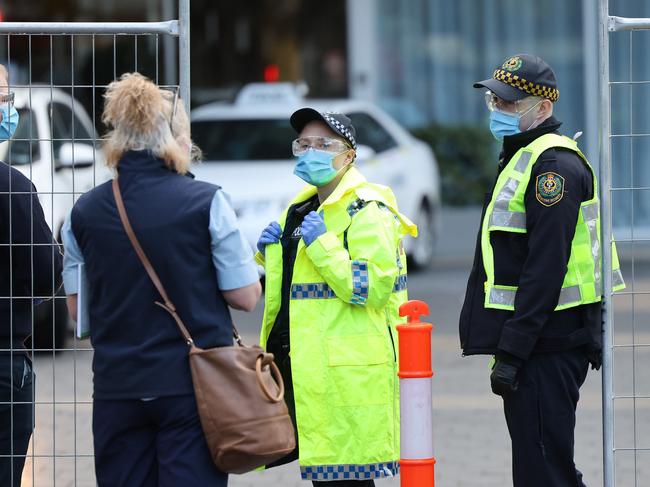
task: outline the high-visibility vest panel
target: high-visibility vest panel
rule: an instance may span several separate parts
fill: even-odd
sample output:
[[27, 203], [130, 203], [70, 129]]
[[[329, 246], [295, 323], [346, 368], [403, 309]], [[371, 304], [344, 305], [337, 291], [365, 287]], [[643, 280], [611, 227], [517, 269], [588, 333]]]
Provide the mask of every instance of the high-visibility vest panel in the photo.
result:
[[[519, 150], [508, 163], [499, 176], [482, 223], [481, 248], [487, 280], [485, 284], [485, 308], [513, 310], [517, 287], [496, 283], [494, 270], [496, 265], [490, 237], [491, 232], [498, 231], [517, 233], [527, 233], [524, 197], [530, 181], [533, 167], [542, 153], [549, 149], [558, 147], [573, 151], [580, 156], [593, 175], [593, 198], [582, 203], [579, 211], [566, 274], [555, 311], [600, 301], [602, 296], [601, 250], [602, 246], [599, 199], [596, 175], [575, 141], [567, 137], [554, 134], [547, 134], [540, 137], [527, 146]], [[614, 291], [618, 291], [625, 287], [620, 268], [615, 244], [612, 242], [613, 261], [612, 266]]]

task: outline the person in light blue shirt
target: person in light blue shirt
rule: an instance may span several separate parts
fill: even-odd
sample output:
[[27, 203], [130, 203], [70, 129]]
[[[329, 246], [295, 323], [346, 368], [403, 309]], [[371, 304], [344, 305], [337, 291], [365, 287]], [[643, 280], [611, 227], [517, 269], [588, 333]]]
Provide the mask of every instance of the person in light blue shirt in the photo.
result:
[[[63, 277], [71, 317], [86, 323], [93, 349], [93, 432], [97, 485], [115, 487], [174, 485], [205, 485], [227, 487], [227, 475], [214, 465], [200, 424], [189, 365], [187, 344], [171, 316], [156, 304], [161, 298], [138, 257], [120, 220], [110, 180], [79, 197], [61, 231], [65, 250]], [[112, 129], [102, 143], [108, 166], [116, 171], [115, 178], [134, 232], [197, 347], [205, 349], [233, 345], [233, 324], [229, 308], [253, 311], [262, 291], [251, 248], [241, 234], [230, 202], [220, 187], [188, 177], [192, 144], [189, 134], [189, 121], [176, 94], [161, 89], [145, 77], [133, 72], [108, 86], [103, 120]]]
[[[217, 191], [211, 203], [209, 223], [209, 230], [211, 238], [212, 261], [214, 266], [220, 290], [227, 291], [244, 287], [259, 280], [259, 272], [249, 245], [238, 226], [236, 215], [232, 207], [230, 197], [223, 191]], [[66, 295], [73, 295], [77, 294], [82, 301], [77, 305], [78, 309], [87, 310], [88, 288], [80, 289], [79, 282], [79, 266], [84, 264], [84, 259], [71, 227], [70, 215], [68, 215], [61, 230], [61, 236], [65, 251], [63, 262], [63, 278]], [[82, 278], [85, 282], [84, 271], [82, 267]]]

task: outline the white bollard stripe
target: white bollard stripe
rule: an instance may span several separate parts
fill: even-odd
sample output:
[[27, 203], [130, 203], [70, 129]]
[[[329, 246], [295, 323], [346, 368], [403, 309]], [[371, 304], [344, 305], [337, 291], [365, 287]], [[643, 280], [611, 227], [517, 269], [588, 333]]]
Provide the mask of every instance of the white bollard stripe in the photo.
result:
[[432, 378], [400, 379], [401, 434], [401, 458], [415, 460], [433, 458], [432, 413]]

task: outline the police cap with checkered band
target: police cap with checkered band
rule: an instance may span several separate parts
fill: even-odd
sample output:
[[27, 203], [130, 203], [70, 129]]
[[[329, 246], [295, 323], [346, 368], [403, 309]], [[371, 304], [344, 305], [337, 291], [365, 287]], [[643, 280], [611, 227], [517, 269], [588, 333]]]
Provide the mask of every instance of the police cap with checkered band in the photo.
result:
[[356, 131], [350, 119], [344, 114], [332, 112], [319, 112], [312, 108], [302, 108], [293, 113], [290, 118], [291, 125], [297, 133], [300, 133], [308, 123], [315, 120], [324, 122], [337, 134], [346, 140], [346, 141], [353, 149], [357, 150], [356, 135]]
[[559, 99], [559, 92], [554, 71], [544, 60], [537, 56], [526, 54], [519, 54], [509, 58], [493, 72], [492, 78], [474, 83], [474, 88], [487, 88], [500, 98], [510, 102], [522, 99], [528, 96], [537, 96], [549, 99], [550, 101], [555, 102]]

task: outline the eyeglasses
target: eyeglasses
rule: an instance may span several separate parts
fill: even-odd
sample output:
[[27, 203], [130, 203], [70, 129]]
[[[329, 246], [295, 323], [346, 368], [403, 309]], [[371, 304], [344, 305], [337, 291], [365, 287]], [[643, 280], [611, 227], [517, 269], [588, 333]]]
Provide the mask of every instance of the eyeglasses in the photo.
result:
[[294, 156], [299, 156], [305, 154], [310, 149], [314, 149], [334, 153], [340, 153], [352, 148], [349, 145], [337, 139], [328, 137], [316, 136], [307, 136], [296, 139], [292, 142], [292, 152]]
[[[511, 102], [502, 99], [489, 90], [485, 92], [485, 102], [489, 111], [497, 111], [514, 114], [521, 115], [532, 108], [536, 104], [543, 99], [540, 97], [529, 97]], [[534, 99], [536, 103], [532, 106], [528, 106], [529, 102]]]

